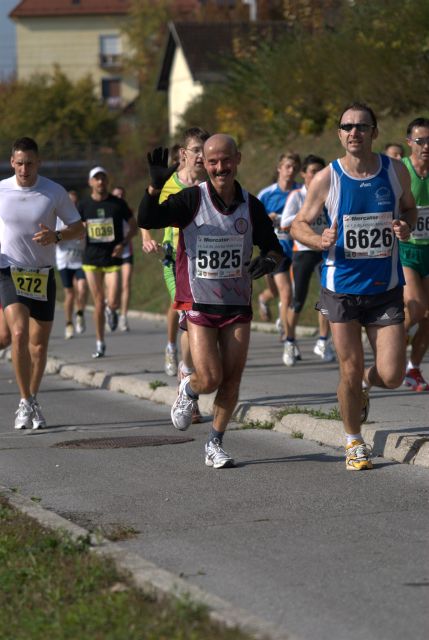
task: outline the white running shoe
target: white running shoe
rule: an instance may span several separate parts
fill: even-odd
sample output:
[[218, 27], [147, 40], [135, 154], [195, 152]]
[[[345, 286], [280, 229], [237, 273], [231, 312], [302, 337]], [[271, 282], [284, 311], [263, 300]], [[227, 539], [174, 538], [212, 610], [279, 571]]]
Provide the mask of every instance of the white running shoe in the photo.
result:
[[223, 450], [217, 438], [216, 438], [205, 444], [205, 464], [212, 467], [216, 469], [221, 468], [230, 467], [234, 467], [234, 459], [227, 453]]
[[331, 362], [335, 361], [335, 354], [330, 342], [330, 340], [326, 340], [318, 339], [315, 345], [313, 350], [314, 354], [318, 355], [324, 362]]
[[127, 317], [128, 316], [122, 315], [119, 316], [118, 326], [119, 330], [123, 332], [127, 332], [130, 330]]
[[96, 351], [92, 354], [92, 358], [100, 358], [105, 356], [106, 344], [103, 342], [96, 344]]
[[185, 390], [186, 385], [190, 380], [190, 375], [182, 379], [177, 397], [171, 408], [171, 417], [174, 427], [179, 430], [186, 430], [191, 425], [192, 421], [194, 405], [194, 400], [188, 396]]
[[276, 329], [280, 335], [283, 335], [284, 332], [282, 322], [280, 317], [279, 316], [276, 320], [275, 325]]
[[64, 336], [66, 340], [73, 338], [74, 334], [74, 328], [72, 323], [71, 322], [66, 324], [65, 329]]
[[36, 398], [33, 397], [31, 400], [31, 404], [33, 411], [32, 422], [32, 426], [33, 430], [41, 429], [46, 428], [47, 425], [46, 420], [41, 410], [41, 407]]
[[168, 345], [165, 350], [165, 365], [164, 367], [166, 375], [171, 376], [176, 376], [178, 371], [178, 358], [176, 349], [173, 350], [168, 348]]
[[14, 428], [18, 430], [28, 428], [32, 426], [33, 408], [31, 403], [21, 399], [16, 413]]
[[284, 343], [283, 357], [282, 359], [285, 366], [294, 366], [296, 362], [295, 350], [295, 346], [294, 342], [286, 341]]
[[84, 333], [86, 329], [86, 325], [84, 315], [80, 315], [76, 314], [75, 319], [75, 321], [76, 333], [80, 335]]

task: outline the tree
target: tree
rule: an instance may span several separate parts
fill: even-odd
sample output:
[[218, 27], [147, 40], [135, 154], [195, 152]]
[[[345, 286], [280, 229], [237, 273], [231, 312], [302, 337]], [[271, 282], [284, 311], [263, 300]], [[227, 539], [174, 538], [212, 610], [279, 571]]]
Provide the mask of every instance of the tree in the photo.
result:
[[47, 150], [54, 149], [56, 155], [65, 155], [74, 154], [76, 146], [83, 148], [89, 145], [103, 145], [114, 146], [117, 126], [117, 116], [108, 110], [95, 95], [94, 86], [90, 77], [86, 77], [73, 84], [59, 69], [55, 69], [52, 76], [42, 75], [23, 82], [9, 82], [0, 84], [0, 142], [9, 147], [13, 139], [26, 135], [36, 138], [40, 146]]

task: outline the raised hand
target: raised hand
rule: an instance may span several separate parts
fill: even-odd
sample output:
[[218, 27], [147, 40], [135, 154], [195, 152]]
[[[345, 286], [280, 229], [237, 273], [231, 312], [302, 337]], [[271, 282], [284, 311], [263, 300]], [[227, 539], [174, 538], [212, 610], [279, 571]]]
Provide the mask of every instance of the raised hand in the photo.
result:
[[176, 163], [168, 167], [168, 148], [158, 147], [153, 150], [152, 153], [147, 153], [147, 158], [151, 179], [151, 185], [155, 190], [160, 190], [180, 164]]

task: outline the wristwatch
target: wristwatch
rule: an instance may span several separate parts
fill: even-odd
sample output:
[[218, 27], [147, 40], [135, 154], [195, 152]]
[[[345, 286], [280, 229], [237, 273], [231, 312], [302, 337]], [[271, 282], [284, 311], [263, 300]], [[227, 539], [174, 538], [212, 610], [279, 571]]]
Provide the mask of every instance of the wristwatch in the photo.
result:
[[61, 231], [55, 231], [55, 242], [56, 244], [60, 242], [62, 239], [62, 235]]

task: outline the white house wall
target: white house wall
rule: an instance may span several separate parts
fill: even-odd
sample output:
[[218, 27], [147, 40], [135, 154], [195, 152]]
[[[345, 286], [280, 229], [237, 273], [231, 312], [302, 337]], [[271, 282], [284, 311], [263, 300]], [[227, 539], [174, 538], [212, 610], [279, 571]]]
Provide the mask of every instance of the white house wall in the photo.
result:
[[176, 47], [174, 58], [171, 70], [168, 94], [169, 104], [169, 128], [170, 136], [174, 137], [175, 132], [186, 109], [194, 99], [203, 93], [203, 88], [202, 84], [193, 80], [190, 70], [182, 51], [181, 47]]

